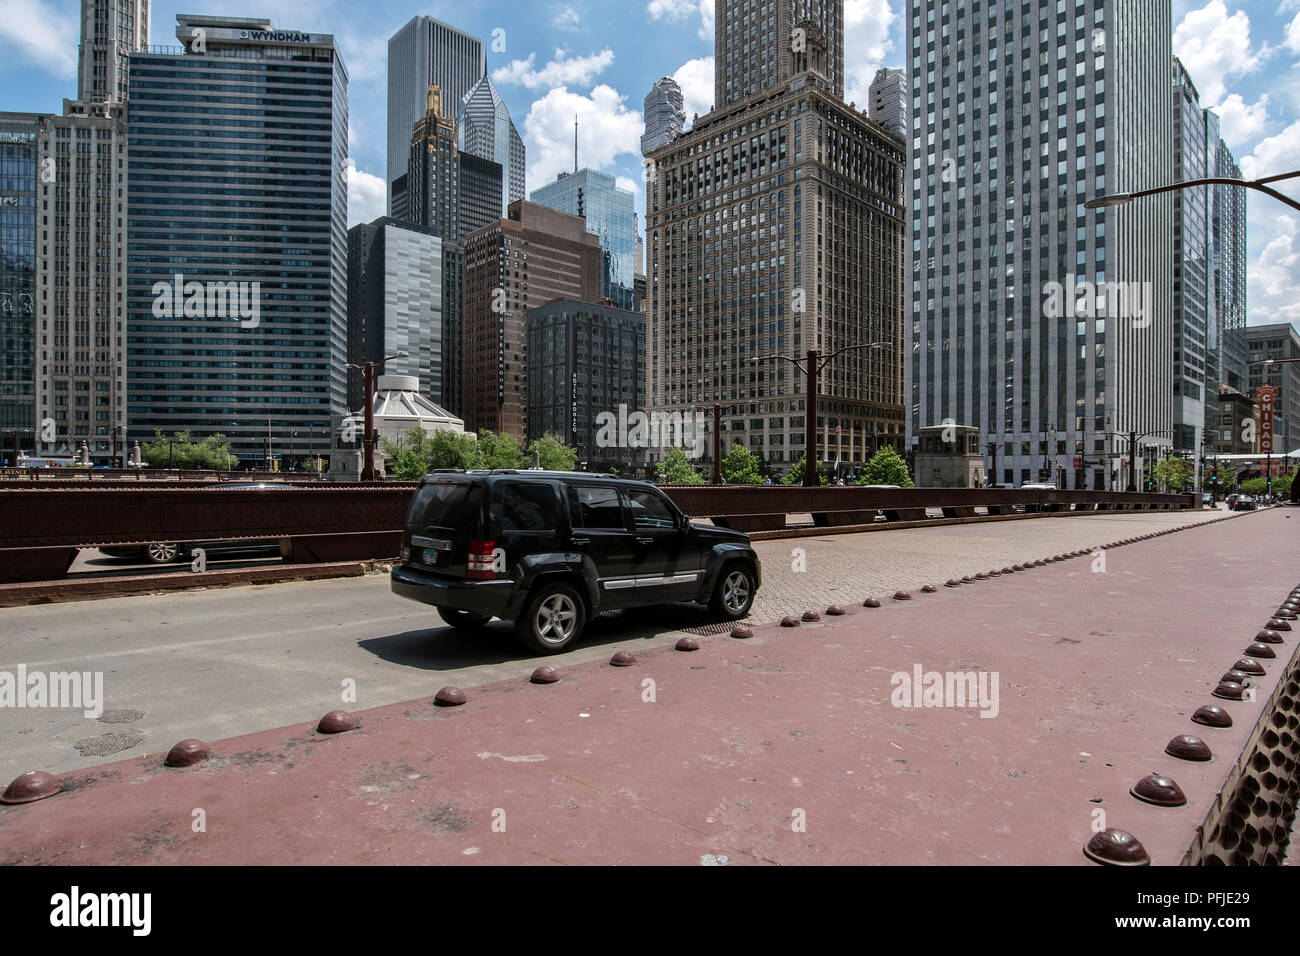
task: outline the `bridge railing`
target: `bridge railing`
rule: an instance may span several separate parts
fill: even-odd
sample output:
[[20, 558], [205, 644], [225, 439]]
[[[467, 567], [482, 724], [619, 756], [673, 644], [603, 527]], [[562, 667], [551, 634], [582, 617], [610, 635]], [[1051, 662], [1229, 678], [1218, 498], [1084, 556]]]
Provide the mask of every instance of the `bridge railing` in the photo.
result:
[[[0, 487], [0, 582], [50, 580], [64, 576], [81, 547], [279, 539], [284, 557], [301, 562], [395, 558], [414, 483], [312, 483], [268, 488], [254, 492], [210, 484], [140, 482], [6, 483]], [[890, 520], [925, 520], [928, 509], [937, 509], [946, 517], [975, 517], [977, 508], [996, 515], [1021, 510], [1044, 511], [1115, 509], [1165, 510], [1194, 507], [1194, 496], [1045, 490], [808, 488], [779, 486], [674, 486], [663, 489], [687, 515], [743, 530], [785, 529], [790, 514], [812, 514], [814, 525], [826, 527], [872, 523], [880, 513]]]

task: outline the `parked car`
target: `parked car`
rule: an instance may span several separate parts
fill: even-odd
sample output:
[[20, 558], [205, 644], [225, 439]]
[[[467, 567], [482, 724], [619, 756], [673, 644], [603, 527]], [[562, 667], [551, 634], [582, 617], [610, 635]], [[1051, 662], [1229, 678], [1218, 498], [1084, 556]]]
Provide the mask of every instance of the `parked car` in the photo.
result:
[[[238, 555], [255, 556], [280, 556], [280, 540], [254, 540], [195, 542], [157, 542], [141, 545], [113, 546], [102, 546], [98, 550], [112, 557], [140, 559], [155, 564], [168, 564], [183, 560], [189, 561], [195, 549], [203, 549], [209, 557]], [[216, 486], [224, 490], [238, 490], [293, 489], [294, 485], [260, 482], [223, 482]]]
[[1224, 499], [1228, 510], [1234, 510], [1236, 502], [1242, 496], [1238, 493], [1231, 493]]
[[542, 653], [559, 653], [580, 637], [588, 620], [605, 610], [679, 602], [705, 603], [716, 616], [732, 621], [747, 616], [761, 581], [760, 562], [745, 533], [693, 523], [653, 484], [588, 473], [506, 470], [502, 471], [435, 471], [426, 476], [413, 496], [405, 522], [400, 564], [391, 571], [391, 589], [398, 595], [435, 606], [446, 623], [468, 633], [480, 630], [494, 618], [515, 622], [516, 634], [526, 646]]
[[1055, 483], [1036, 482], [1038, 483], [1025, 483], [1020, 486], [1022, 490], [1057, 490]]
[[1233, 511], [1240, 511], [1257, 510], [1257, 505], [1255, 499], [1248, 495], [1242, 495], [1237, 497], [1230, 507]]
[[1214, 495], [1211, 493], [1203, 493], [1201, 500], [1203, 506], [1207, 506], [1214, 507]]

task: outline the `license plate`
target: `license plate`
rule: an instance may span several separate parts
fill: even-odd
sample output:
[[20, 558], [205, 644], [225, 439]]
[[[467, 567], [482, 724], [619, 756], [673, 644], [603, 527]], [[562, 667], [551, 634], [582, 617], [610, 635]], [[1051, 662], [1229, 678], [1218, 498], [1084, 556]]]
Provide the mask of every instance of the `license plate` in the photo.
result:
[[424, 549], [422, 559], [424, 564], [435, 565], [439, 564], [440, 555], [440, 551], [433, 549]]

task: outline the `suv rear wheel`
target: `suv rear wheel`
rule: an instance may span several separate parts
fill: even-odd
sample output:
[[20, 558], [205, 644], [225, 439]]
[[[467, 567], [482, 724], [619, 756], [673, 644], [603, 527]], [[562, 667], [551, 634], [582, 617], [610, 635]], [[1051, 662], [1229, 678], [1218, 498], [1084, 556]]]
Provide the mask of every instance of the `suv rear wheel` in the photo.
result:
[[438, 612], [443, 621], [451, 627], [466, 631], [480, 631], [493, 619], [489, 616], [485, 616], [462, 610], [443, 607], [438, 607]]
[[559, 653], [580, 636], [585, 624], [586, 611], [584, 602], [576, 590], [567, 583], [541, 583], [534, 591], [516, 625], [519, 638], [531, 649], [547, 654]]
[[724, 567], [719, 574], [710, 604], [711, 613], [729, 620], [735, 620], [745, 617], [751, 608], [755, 594], [753, 572], [745, 564], [733, 563]]

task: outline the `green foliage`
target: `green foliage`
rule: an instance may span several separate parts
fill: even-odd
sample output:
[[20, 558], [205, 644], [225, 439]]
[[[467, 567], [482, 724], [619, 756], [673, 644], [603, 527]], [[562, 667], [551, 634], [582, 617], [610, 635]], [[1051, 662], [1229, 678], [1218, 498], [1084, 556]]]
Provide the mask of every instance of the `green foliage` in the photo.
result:
[[472, 467], [486, 469], [516, 469], [524, 466], [524, 455], [518, 443], [512, 436], [496, 433], [485, 429], [480, 431], [478, 437], [476, 462]]
[[389, 477], [398, 480], [418, 480], [433, 469], [509, 469], [524, 467], [524, 455], [517, 442], [510, 436], [482, 430], [478, 436], [437, 429], [431, 435], [418, 427], [404, 433], [396, 443], [381, 437], [380, 448], [387, 459], [386, 472]]
[[1189, 488], [1194, 480], [1194, 469], [1190, 463], [1181, 458], [1173, 457], [1159, 460], [1155, 465], [1152, 476], [1157, 485], [1165, 488], [1172, 493], [1179, 493]]
[[902, 488], [910, 488], [914, 486], [906, 461], [892, 447], [886, 446], [879, 449], [873, 457], [864, 466], [857, 480], [857, 485], [896, 485]]
[[726, 483], [733, 485], [756, 485], [762, 483], [761, 460], [749, 451], [743, 444], [736, 442], [721, 463], [721, 471]]
[[[1253, 497], [1269, 494], [1269, 488], [1266, 476], [1261, 476], [1245, 480], [1242, 484], [1242, 491]], [[1293, 477], [1288, 475], [1278, 475], [1273, 478], [1271, 490], [1273, 494], [1277, 495], [1289, 499], [1293, 483]]]
[[577, 457], [576, 451], [564, 445], [558, 437], [547, 434], [540, 439], [536, 439], [528, 446], [526, 457], [530, 468], [534, 450], [538, 453], [539, 464], [542, 469], [554, 471], [573, 471], [576, 465]]
[[[795, 462], [791, 466], [782, 480], [782, 484], [795, 486], [803, 483], [806, 465], [806, 453]], [[831, 483], [829, 473], [824, 463], [817, 462], [817, 473], [820, 484], [826, 485]]]
[[213, 434], [198, 442], [192, 442], [189, 431], [175, 432], [170, 440], [159, 430], [155, 431], [155, 440], [142, 445], [142, 458], [150, 468], [173, 468], [187, 470], [228, 470], [237, 466], [239, 460], [230, 453], [230, 447], [223, 434]]
[[682, 448], [675, 446], [670, 448], [666, 456], [656, 467], [656, 481], [661, 484], [704, 484], [705, 480], [696, 471]]

